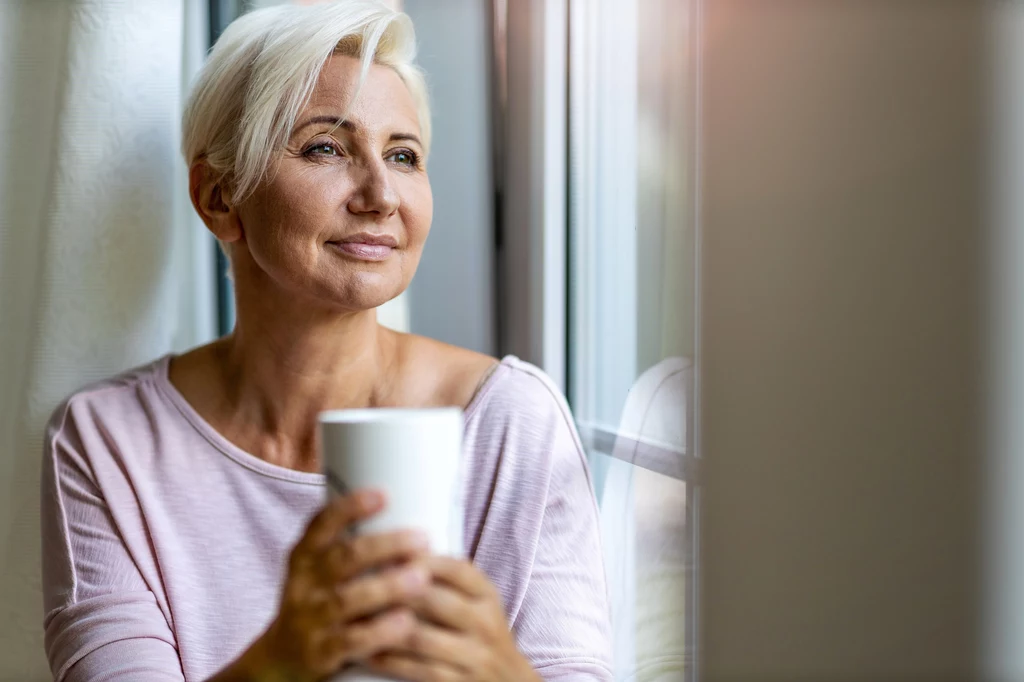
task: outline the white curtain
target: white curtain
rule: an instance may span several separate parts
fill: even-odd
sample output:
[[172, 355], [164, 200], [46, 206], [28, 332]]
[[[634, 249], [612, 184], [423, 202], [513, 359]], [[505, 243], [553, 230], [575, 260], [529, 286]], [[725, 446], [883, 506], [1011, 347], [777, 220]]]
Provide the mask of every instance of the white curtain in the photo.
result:
[[199, 0], [3, 0], [0, 12], [0, 216], [0, 680], [50, 680], [42, 649], [38, 516], [39, 467], [44, 423], [62, 398], [81, 385], [202, 340], [212, 334], [212, 259], [209, 242], [189, 216], [184, 166], [177, 151], [182, 88], [205, 48]]

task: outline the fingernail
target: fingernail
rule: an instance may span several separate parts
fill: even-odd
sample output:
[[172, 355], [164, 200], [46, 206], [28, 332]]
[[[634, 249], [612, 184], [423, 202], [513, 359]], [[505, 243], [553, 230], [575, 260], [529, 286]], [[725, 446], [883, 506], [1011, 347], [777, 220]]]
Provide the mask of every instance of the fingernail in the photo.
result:
[[412, 627], [415, 623], [415, 617], [408, 611], [403, 610], [393, 615], [392, 625], [397, 629], [404, 629]]
[[415, 549], [420, 549], [425, 550], [429, 548], [429, 538], [425, 532], [421, 530], [413, 530], [408, 532], [406, 537], [409, 547]]
[[427, 584], [429, 576], [427, 575], [426, 571], [421, 568], [411, 568], [406, 571], [402, 579], [406, 587], [412, 589], [418, 589], [423, 587]]
[[381, 505], [383, 501], [383, 496], [379, 491], [373, 490], [367, 490], [360, 493], [361, 501], [364, 506], [370, 508], [375, 508]]

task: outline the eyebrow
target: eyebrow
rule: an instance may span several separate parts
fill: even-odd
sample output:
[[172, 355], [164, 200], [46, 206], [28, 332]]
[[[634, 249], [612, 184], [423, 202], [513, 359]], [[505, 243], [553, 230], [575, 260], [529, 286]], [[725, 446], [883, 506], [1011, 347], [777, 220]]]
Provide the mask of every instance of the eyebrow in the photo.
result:
[[[357, 132], [357, 126], [350, 121], [336, 116], [326, 115], [317, 115], [305, 121], [295, 128], [293, 134], [310, 125], [321, 123], [328, 123], [335, 127], [341, 128], [351, 133]], [[388, 141], [412, 141], [422, 146], [420, 139], [415, 134], [404, 132], [396, 132], [391, 134]]]

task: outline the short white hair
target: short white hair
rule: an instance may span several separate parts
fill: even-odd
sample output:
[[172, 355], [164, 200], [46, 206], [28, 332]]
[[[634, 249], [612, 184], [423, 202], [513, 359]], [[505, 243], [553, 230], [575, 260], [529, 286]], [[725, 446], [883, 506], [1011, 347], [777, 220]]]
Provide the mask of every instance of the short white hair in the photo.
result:
[[275, 153], [285, 146], [300, 112], [311, 95], [325, 62], [335, 53], [361, 59], [360, 87], [373, 63], [391, 67], [406, 84], [416, 104], [425, 153], [430, 149], [430, 111], [424, 75], [414, 62], [416, 53], [415, 34], [410, 17], [371, 0], [340, 0], [306, 6], [287, 4], [254, 11], [232, 21], [217, 41], [194, 84], [184, 110], [182, 151], [189, 168], [202, 158], [221, 179], [234, 202], [244, 201], [269, 173]]

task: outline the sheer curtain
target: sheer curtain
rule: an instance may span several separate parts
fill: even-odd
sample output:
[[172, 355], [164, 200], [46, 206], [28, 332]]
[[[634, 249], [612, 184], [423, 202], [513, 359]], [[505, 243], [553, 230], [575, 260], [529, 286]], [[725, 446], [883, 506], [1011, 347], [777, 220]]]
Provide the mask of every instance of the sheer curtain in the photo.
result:
[[50, 680], [42, 648], [38, 523], [39, 466], [44, 423], [61, 399], [80, 385], [208, 338], [213, 333], [212, 294], [212, 245], [192, 218], [178, 146], [182, 88], [204, 54], [203, 1], [70, 0], [66, 1], [9, 0], [0, 5], [0, 98], [6, 103], [0, 115], [0, 387], [0, 650], [0, 680]]

